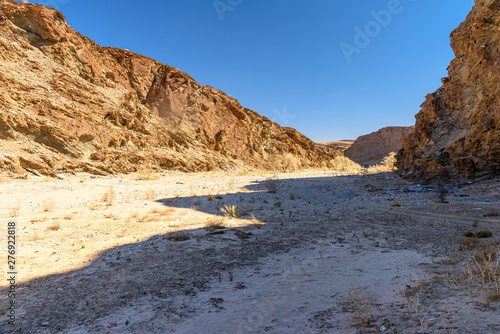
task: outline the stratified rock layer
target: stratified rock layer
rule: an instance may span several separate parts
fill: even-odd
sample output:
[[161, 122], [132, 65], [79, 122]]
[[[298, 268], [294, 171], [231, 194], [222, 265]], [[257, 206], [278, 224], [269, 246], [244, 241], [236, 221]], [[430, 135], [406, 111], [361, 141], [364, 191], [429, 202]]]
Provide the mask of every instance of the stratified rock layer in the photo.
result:
[[139, 166], [149, 165], [155, 169], [173, 169], [185, 171], [202, 171], [239, 166], [248, 166], [265, 169], [290, 170], [307, 167], [328, 165], [332, 156], [316, 150], [313, 142], [295, 130], [281, 127], [253, 111], [243, 107], [236, 100], [213, 88], [199, 84], [187, 74], [149, 58], [120, 49], [102, 47], [73, 30], [59, 11], [36, 4], [25, 4], [8, 0], [0, 0], [0, 170], [52, 175], [58, 172], [126, 173], [136, 171]]
[[415, 132], [406, 139], [402, 149], [399, 153], [397, 165], [405, 176], [430, 179], [437, 177], [475, 178], [500, 174], [500, 5], [500, 1], [488, 0], [476, 0], [476, 4], [467, 18], [451, 35], [451, 44], [456, 56], [448, 68], [448, 77], [443, 79], [443, 86], [434, 93], [428, 95], [421, 111], [417, 114]]
[[401, 148], [403, 143], [403, 139], [409, 135], [415, 129], [412, 127], [386, 127], [370, 134], [359, 137], [351, 146], [344, 151], [345, 156], [359, 164], [366, 165], [374, 165], [379, 164], [392, 152], [398, 152]]

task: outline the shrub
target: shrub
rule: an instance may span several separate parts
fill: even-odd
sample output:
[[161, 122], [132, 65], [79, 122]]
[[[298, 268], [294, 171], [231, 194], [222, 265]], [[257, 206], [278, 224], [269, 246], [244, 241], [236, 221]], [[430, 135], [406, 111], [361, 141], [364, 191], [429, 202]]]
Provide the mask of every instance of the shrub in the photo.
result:
[[279, 180], [277, 176], [275, 174], [274, 176], [267, 178], [264, 183], [264, 188], [268, 190], [266, 191], [269, 193], [276, 193], [278, 189], [279, 185]]
[[479, 231], [481, 232], [477, 232], [477, 234], [476, 234], [478, 238], [487, 238], [492, 237], [492, 232], [488, 231]]

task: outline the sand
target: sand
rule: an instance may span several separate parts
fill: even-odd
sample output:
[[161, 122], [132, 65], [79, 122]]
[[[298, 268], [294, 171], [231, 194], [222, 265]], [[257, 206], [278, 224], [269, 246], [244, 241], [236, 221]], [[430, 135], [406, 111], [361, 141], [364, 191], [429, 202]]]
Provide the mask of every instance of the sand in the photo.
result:
[[[379, 333], [420, 333], [422, 322], [430, 327], [426, 332], [497, 333], [500, 329], [499, 303], [478, 296], [479, 303], [474, 305], [468, 295], [450, 282], [466, 255], [461, 245], [465, 231], [488, 229], [496, 237], [500, 231], [500, 182], [493, 180], [460, 185], [459, 189], [469, 197], [446, 196], [448, 203], [441, 203], [433, 191], [423, 192], [407, 191], [414, 185], [390, 173], [358, 175], [328, 171], [305, 171], [278, 175], [256, 172], [238, 173], [163, 174], [148, 180], [138, 180], [136, 176], [97, 177], [89, 175], [64, 175], [64, 179], [30, 177], [24, 181], [3, 176], [0, 186], [0, 214], [3, 221], [16, 220], [18, 237], [17, 253], [19, 272], [16, 300], [18, 304], [16, 326], [9, 325], [4, 314], [0, 326], [0, 333], [352, 333]], [[366, 323], [357, 324], [354, 309], [346, 306], [346, 294], [354, 286], [376, 297]], [[420, 287], [417, 297], [430, 315], [419, 319], [399, 292]], [[7, 283], [2, 283], [1, 304], [7, 302]], [[220, 210], [231, 211], [231, 206], [237, 206], [235, 218]], [[442, 319], [447, 310], [453, 313], [448, 320]]]

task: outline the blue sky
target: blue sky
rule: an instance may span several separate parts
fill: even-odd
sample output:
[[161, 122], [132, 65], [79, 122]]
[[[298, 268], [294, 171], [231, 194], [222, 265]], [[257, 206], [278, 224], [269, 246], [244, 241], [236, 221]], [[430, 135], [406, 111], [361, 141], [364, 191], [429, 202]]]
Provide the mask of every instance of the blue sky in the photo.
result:
[[414, 118], [427, 94], [436, 90], [441, 84], [441, 78], [447, 76], [446, 68], [454, 56], [450, 46], [449, 35], [464, 19], [474, 4], [474, 0], [383, 0], [351, 1], [329, 0], [298, 1], [290, 0], [134, 0], [41, 0], [32, 2], [48, 5], [62, 11], [73, 28], [103, 46], [115, 46], [148, 56], [186, 72], [199, 82], [221, 90], [237, 99], [243, 106], [252, 109], [284, 126], [294, 127], [315, 141], [353, 139], [386, 126], [414, 124]]

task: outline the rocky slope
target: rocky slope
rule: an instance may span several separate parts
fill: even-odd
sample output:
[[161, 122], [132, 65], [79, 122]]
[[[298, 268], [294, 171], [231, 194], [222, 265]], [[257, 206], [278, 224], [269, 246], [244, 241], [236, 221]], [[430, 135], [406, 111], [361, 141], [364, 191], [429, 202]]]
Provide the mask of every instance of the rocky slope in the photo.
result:
[[344, 151], [345, 156], [358, 163], [364, 165], [371, 165], [380, 164], [384, 158], [392, 152], [397, 152], [402, 148], [403, 139], [411, 133], [415, 129], [412, 127], [386, 127], [370, 134], [359, 137], [351, 146]]
[[233, 167], [238, 165], [266, 169], [291, 170], [306, 167], [328, 164], [332, 156], [316, 150], [313, 142], [293, 129], [281, 127], [253, 111], [243, 107], [236, 100], [213, 88], [199, 84], [187, 74], [149, 58], [120, 49], [102, 47], [72, 29], [59, 11], [36, 4], [25, 4], [8, 0], [0, 0], [0, 170], [52, 175], [59, 172], [126, 173], [147, 165], [154, 169], [175, 169], [185, 171], [199, 171]]
[[341, 141], [321, 142], [315, 142], [315, 144], [317, 148], [326, 152], [343, 151], [344, 151], [352, 145], [355, 141], [356, 140], [339, 140]]
[[406, 139], [402, 149], [399, 153], [397, 165], [406, 176], [424, 178], [444, 177], [475, 178], [500, 174], [500, 74], [499, 70], [500, 60], [500, 0], [476, 0], [476, 4], [466, 19], [451, 35], [451, 44], [456, 56], [448, 68], [448, 77], [442, 79], [443, 85], [435, 92], [428, 95], [416, 117], [416, 131]]

